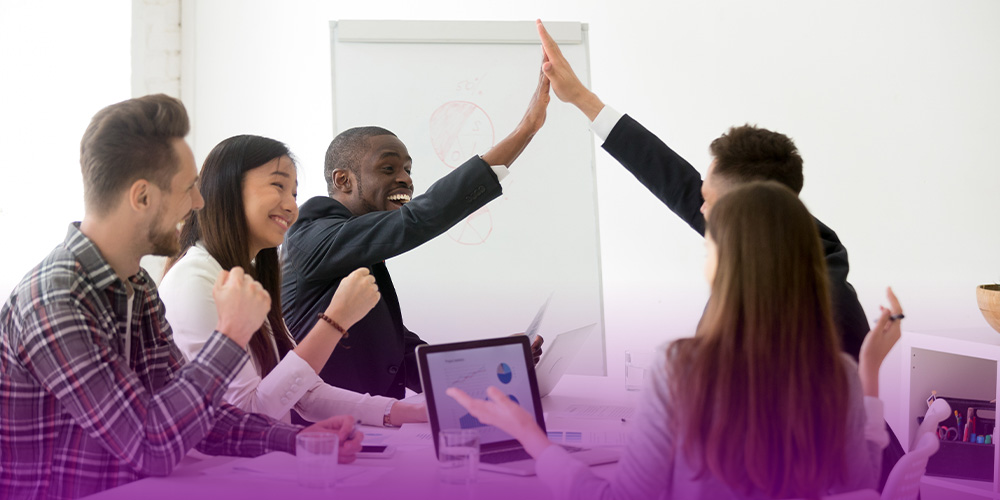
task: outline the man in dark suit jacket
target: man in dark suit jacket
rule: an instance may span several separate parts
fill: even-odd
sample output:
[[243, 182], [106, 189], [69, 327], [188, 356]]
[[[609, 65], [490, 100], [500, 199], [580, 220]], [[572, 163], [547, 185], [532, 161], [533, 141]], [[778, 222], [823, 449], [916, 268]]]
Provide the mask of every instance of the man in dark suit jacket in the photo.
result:
[[[331, 356], [319, 376], [329, 384], [362, 393], [401, 398], [406, 388], [421, 391], [413, 350], [424, 341], [404, 326], [398, 299], [384, 261], [412, 249], [441, 234], [502, 193], [500, 180], [543, 124], [549, 96], [547, 79], [540, 73], [538, 86], [523, 119], [513, 132], [482, 156], [475, 156], [428, 188], [426, 193], [411, 200], [413, 188], [410, 172], [412, 161], [404, 144], [390, 131], [376, 127], [362, 127], [346, 130], [332, 141], [326, 155], [325, 172], [329, 196], [311, 198], [300, 209], [299, 218], [289, 230], [283, 247], [284, 255], [282, 294], [284, 316], [293, 335], [300, 339], [310, 330], [344, 277], [357, 267], [369, 267], [382, 294], [379, 303], [361, 320], [354, 325]], [[393, 423], [390, 415], [386, 415], [386, 425]], [[533, 348], [540, 353], [540, 339]]]
[[[790, 139], [782, 134], [751, 126], [734, 127], [713, 142], [710, 149], [714, 157], [703, 182], [697, 170], [654, 135], [629, 116], [618, 114], [605, 105], [594, 125], [595, 132], [601, 135], [601, 119], [609, 116], [614, 123], [602, 146], [669, 208], [702, 236], [705, 231], [705, 217], [716, 200], [735, 186], [755, 180], [776, 180], [799, 194], [803, 182], [801, 157]], [[820, 221], [816, 220], [829, 274], [835, 326], [839, 331], [843, 349], [857, 360], [862, 341], [870, 329], [854, 288], [847, 280], [849, 265], [846, 250], [835, 232]]]
[[[591, 129], [604, 140], [603, 147], [659, 199], [700, 234], [704, 235], [706, 218], [714, 202], [735, 186], [755, 180], [774, 180], [799, 193], [803, 184], [802, 159], [792, 141], [785, 135], [752, 126], [733, 127], [709, 146], [714, 158], [703, 181], [698, 171], [657, 137], [633, 119], [610, 108], [580, 82], [554, 42], [539, 21], [538, 28], [547, 62], [543, 64], [543, 70], [550, 80], [557, 97], [578, 107], [591, 121]], [[870, 328], [853, 286], [847, 280], [849, 269], [847, 251], [834, 231], [821, 222], [816, 220], [825, 255], [830, 281], [834, 321], [842, 341], [842, 349], [857, 359], [862, 342]], [[883, 467], [880, 488], [884, 485], [888, 472], [903, 454], [901, 445], [889, 428], [890, 442], [883, 455]]]

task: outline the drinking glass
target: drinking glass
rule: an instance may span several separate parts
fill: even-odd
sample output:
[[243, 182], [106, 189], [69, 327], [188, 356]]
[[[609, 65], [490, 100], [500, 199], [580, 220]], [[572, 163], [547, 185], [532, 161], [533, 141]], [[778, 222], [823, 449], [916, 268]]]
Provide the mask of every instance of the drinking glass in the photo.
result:
[[298, 482], [300, 486], [311, 488], [330, 489], [336, 484], [336, 468], [338, 463], [339, 443], [338, 435], [334, 433], [319, 432], [301, 433], [296, 436], [296, 450], [298, 473]]
[[646, 369], [635, 361], [631, 352], [627, 350], [625, 352], [625, 372], [626, 390], [631, 391], [637, 391], [641, 389], [643, 385]]
[[478, 431], [467, 429], [448, 429], [439, 432], [439, 443], [438, 452], [440, 471], [440, 479], [444, 482], [454, 484], [467, 484], [475, 482], [479, 464], [480, 445]]

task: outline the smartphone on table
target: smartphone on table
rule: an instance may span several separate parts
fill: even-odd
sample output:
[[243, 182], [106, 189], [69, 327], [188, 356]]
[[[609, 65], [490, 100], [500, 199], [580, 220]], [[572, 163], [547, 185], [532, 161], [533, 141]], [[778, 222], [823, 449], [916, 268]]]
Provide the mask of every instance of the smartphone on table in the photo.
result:
[[395, 447], [384, 445], [363, 445], [360, 452], [355, 455], [359, 458], [389, 458], [393, 456], [395, 452]]

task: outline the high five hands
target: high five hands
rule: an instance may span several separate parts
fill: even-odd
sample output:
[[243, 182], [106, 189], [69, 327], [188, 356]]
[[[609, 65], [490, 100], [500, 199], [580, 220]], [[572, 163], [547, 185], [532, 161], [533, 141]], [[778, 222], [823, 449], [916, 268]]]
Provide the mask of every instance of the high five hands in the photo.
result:
[[598, 97], [583, 85], [562, 53], [558, 45], [550, 35], [540, 20], [536, 20], [536, 24], [544, 54], [542, 70], [549, 81], [553, 92], [562, 101], [572, 104], [581, 110], [592, 122], [604, 106]]
[[504, 165], [508, 167], [516, 160], [543, 125], [546, 119], [547, 107], [550, 101], [550, 81], [540, 69], [535, 90], [531, 98], [527, 109], [521, 121], [513, 131], [488, 151], [480, 156], [488, 165]]

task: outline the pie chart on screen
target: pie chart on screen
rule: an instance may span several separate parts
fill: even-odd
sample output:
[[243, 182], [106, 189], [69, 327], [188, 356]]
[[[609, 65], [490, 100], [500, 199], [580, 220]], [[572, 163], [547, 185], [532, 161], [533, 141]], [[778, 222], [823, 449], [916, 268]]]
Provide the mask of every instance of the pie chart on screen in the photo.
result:
[[510, 383], [512, 379], [512, 372], [510, 367], [505, 363], [500, 363], [497, 368], [497, 376], [500, 382], [504, 384]]

